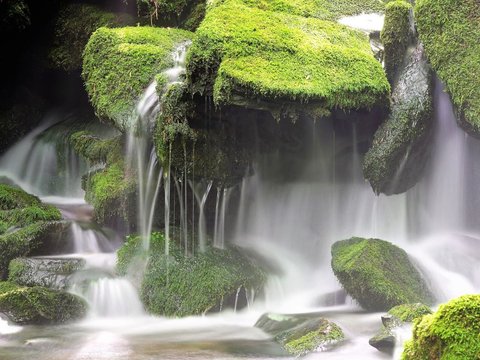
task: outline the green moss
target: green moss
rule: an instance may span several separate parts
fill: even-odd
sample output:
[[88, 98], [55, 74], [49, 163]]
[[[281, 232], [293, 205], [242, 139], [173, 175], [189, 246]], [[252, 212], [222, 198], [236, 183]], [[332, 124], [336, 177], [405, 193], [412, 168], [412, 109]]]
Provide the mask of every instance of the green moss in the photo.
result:
[[0, 295], [1, 295], [10, 291], [15, 290], [19, 288], [19, 286], [13, 282], [7, 281], [1, 281], [0, 284]]
[[86, 315], [87, 305], [85, 301], [78, 296], [61, 291], [52, 290], [41, 287], [20, 287], [0, 294], [0, 312], [6, 314], [9, 319], [20, 324], [52, 324], [63, 323], [78, 319]]
[[164, 235], [160, 233], [152, 233], [149, 255], [142, 251], [142, 240], [138, 237], [130, 236], [125, 244], [118, 252], [118, 272], [125, 275], [132, 264], [136, 264], [135, 257], [139, 256], [144, 258], [148, 257], [148, 261], [141, 287], [141, 298], [147, 310], [154, 314], [169, 316], [178, 316], [199, 315], [219, 306], [223, 301], [226, 307], [229, 297], [233, 296], [233, 301], [239, 288], [259, 290], [265, 281], [265, 274], [250, 260], [236, 248], [224, 250], [209, 248], [203, 253], [198, 253], [195, 257], [185, 256], [178, 246], [171, 239], [169, 249], [169, 258], [165, 254], [165, 242]]
[[480, 323], [478, 320], [480, 317], [480, 295], [465, 295], [440, 306], [437, 312], [431, 315], [427, 315], [416, 320], [413, 331], [413, 338], [406, 345], [402, 357], [403, 360], [428, 360], [432, 359], [453, 360], [459, 359], [466, 360], [474, 360], [480, 358]]
[[229, 0], [210, 10], [196, 33], [196, 38], [187, 56], [187, 76], [193, 92], [208, 93], [212, 92], [214, 101], [217, 105], [233, 103], [239, 103], [237, 97], [251, 99], [251, 105], [257, 102], [310, 103], [321, 109], [348, 109], [369, 108], [385, 101], [389, 88], [383, 70], [372, 54], [366, 35], [329, 21], [301, 17], [278, 12], [265, 11], [247, 6], [235, 0]]
[[127, 27], [114, 29], [101, 28], [94, 32], [85, 48], [83, 62], [83, 76], [90, 99], [100, 118], [112, 120], [119, 129], [124, 130], [129, 126], [135, 103], [142, 94], [144, 90], [153, 80], [156, 75], [173, 65], [173, 58], [171, 54], [178, 43], [188, 40], [192, 36], [189, 32], [177, 29], [144, 27]]
[[343, 332], [339, 326], [322, 318], [323, 321], [319, 322], [316, 321], [308, 323], [300, 329], [296, 329], [285, 334], [281, 335], [286, 337], [284, 344], [285, 349], [290, 353], [297, 356], [302, 356], [312, 352], [320, 350], [329, 345], [344, 339], [344, 336]]
[[420, 0], [416, 2], [415, 15], [420, 39], [424, 44], [427, 54], [432, 66], [444, 83], [457, 109], [464, 119], [462, 125], [476, 134], [480, 131], [480, 41], [480, 4], [475, 0], [465, 0], [460, 2], [453, 0]]
[[[251, 7], [255, 7], [263, 10], [280, 12], [307, 17], [313, 17], [325, 20], [336, 20], [344, 16], [356, 15], [362, 13], [383, 12], [385, 5], [381, 0], [292, 0], [239, 0], [244, 4]], [[226, 0], [214, 0], [209, 2], [209, 9], [224, 3]]]
[[427, 304], [432, 302], [432, 296], [420, 274], [412, 264], [404, 251], [396, 246], [383, 240], [373, 239], [352, 238], [352, 239], [336, 242], [332, 247], [332, 269], [344, 288], [363, 308], [373, 311], [387, 310], [395, 306], [407, 303], [422, 302]]
[[205, 16], [206, 10], [206, 3], [205, 1], [201, 1], [195, 5], [192, 9], [192, 10], [185, 20], [182, 25], [182, 28], [193, 32], [194, 31], [198, 28], [200, 24], [203, 20]]
[[416, 319], [421, 317], [432, 313], [431, 309], [426, 305], [419, 303], [414, 303], [412, 304], [404, 304], [396, 306], [388, 311], [388, 314], [392, 315], [396, 317], [403, 322], [412, 322]]
[[82, 54], [90, 36], [95, 30], [103, 26], [108, 27], [116, 27], [130, 25], [134, 25], [135, 19], [126, 14], [117, 14], [104, 11], [97, 6], [85, 4], [69, 4], [61, 9], [55, 24], [55, 33], [53, 42], [53, 46], [49, 54], [49, 59], [54, 67], [68, 71], [79, 70], [82, 65]]
[[403, 62], [406, 51], [412, 37], [411, 34], [410, 15], [412, 7], [409, 3], [403, 0], [397, 0], [388, 3], [386, 6], [384, 26], [380, 36], [384, 46], [384, 64], [388, 79], [392, 85], [395, 81], [396, 77]]
[[384, 193], [388, 195], [402, 193], [415, 185], [422, 176], [429, 153], [430, 138], [433, 124], [433, 95], [432, 72], [424, 57], [422, 47], [418, 46], [412, 53], [407, 64], [398, 77], [392, 96], [391, 114], [376, 132], [372, 145], [365, 157], [363, 164], [364, 176], [370, 183], [376, 193]]
[[72, 134], [71, 133], [70, 140], [76, 152], [85, 158], [92, 164], [103, 164], [101, 163], [109, 164], [116, 163], [121, 160], [123, 155], [122, 150], [122, 140], [121, 136], [113, 137], [104, 139], [97, 136], [88, 131], [80, 131]]
[[42, 204], [40, 200], [35, 196], [29, 194], [17, 187], [9, 185], [0, 184], [0, 219], [2, 232], [0, 232], [0, 278], [5, 278], [9, 262], [14, 258], [25, 255], [39, 246], [41, 237], [49, 230], [51, 222], [61, 220], [61, 215], [58, 209], [50, 205]]

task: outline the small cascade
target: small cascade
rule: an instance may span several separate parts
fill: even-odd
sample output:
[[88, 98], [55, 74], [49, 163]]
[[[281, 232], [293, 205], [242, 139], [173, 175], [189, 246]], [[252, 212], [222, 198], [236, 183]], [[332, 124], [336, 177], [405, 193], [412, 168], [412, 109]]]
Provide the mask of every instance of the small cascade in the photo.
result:
[[[215, 211], [215, 217], [214, 240], [213, 242], [215, 247], [222, 249], [225, 247], [225, 218], [227, 211], [230, 198], [233, 188], [223, 188], [225, 189], [217, 188], [217, 195]], [[219, 202], [221, 198], [221, 203]]]
[[62, 122], [68, 124], [74, 120], [72, 115], [59, 112], [52, 112], [46, 116], [41, 125], [26, 136], [6, 152], [0, 160], [0, 175], [10, 179], [27, 191], [41, 197], [48, 197], [57, 196], [73, 198], [83, 198], [83, 191], [81, 187], [81, 176], [88, 171], [88, 165], [85, 160], [76, 154], [64, 133], [68, 130], [68, 126], [61, 127]]
[[139, 316], [144, 314], [143, 306], [139, 298], [136, 290], [128, 280], [123, 278], [108, 278], [104, 277], [90, 282], [86, 285], [75, 285], [71, 291], [85, 298], [89, 304], [91, 317], [116, 317]]
[[[144, 247], [148, 249], [152, 229], [156, 203], [163, 177], [165, 193], [165, 233], [168, 244], [169, 236], [170, 210], [170, 170], [162, 169], [159, 163], [152, 141], [152, 132], [161, 109], [161, 103], [158, 93], [157, 84], [154, 80], [144, 92], [137, 105], [132, 121], [128, 130], [127, 159], [132, 169], [136, 169], [138, 182], [138, 221], [140, 233], [143, 239]], [[189, 43], [181, 43], [173, 53], [174, 66], [163, 73], [168, 80], [163, 89], [164, 93], [172, 84], [179, 83], [185, 72], [185, 59]], [[168, 245], [166, 251], [168, 254]]]
[[100, 231], [90, 228], [88, 223], [82, 223], [75, 221], [70, 226], [71, 237], [73, 245], [74, 253], [81, 254], [88, 254], [107, 253], [115, 251], [114, 245], [111, 241], [105, 234]]
[[[207, 246], [207, 234], [205, 214], [205, 206], [207, 199], [212, 187], [213, 183], [214, 182], [210, 181], [204, 185], [199, 183], [196, 189], [195, 185], [190, 181], [190, 185], [194, 191], [195, 197], [198, 204], [199, 210], [198, 228], [199, 248], [201, 252], [205, 251]], [[202, 192], [201, 188], [205, 188]]]

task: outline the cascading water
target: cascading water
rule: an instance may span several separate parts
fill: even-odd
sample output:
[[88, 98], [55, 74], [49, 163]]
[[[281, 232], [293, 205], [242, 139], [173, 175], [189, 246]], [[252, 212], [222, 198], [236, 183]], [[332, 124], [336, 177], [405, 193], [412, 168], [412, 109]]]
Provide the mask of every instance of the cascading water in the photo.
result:
[[[168, 243], [169, 222], [170, 186], [170, 169], [163, 169], [159, 164], [155, 149], [152, 143], [152, 132], [161, 109], [161, 103], [157, 91], [157, 84], [154, 80], [148, 87], [137, 104], [134, 116], [135, 119], [128, 130], [129, 134], [127, 149], [127, 157], [132, 168], [136, 168], [137, 173], [139, 194], [138, 198], [138, 219], [139, 229], [146, 249], [148, 250], [156, 203], [162, 179], [164, 178], [166, 213], [165, 217], [166, 223], [165, 230]], [[185, 59], [189, 43], [187, 42], [179, 45], [172, 55], [174, 64], [171, 68], [164, 72], [168, 82], [164, 85], [163, 93], [173, 84], [180, 82], [185, 72]]]
[[81, 188], [81, 176], [88, 171], [88, 164], [74, 152], [63, 132], [57, 125], [64, 122], [69, 123], [75, 118], [70, 114], [59, 111], [54, 111], [47, 115], [41, 125], [8, 150], [2, 157], [0, 161], [0, 175], [9, 178], [27, 191], [42, 197], [51, 197], [57, 196], [75, 198], [83, 198], [83, 192]]

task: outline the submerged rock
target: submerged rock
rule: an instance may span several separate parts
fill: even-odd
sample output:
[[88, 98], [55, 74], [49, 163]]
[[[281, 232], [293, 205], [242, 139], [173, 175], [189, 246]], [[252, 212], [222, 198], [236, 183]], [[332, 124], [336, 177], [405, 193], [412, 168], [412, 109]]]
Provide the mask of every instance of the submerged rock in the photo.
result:
[[143, 92], [156, 76], [174, 65], [174, 60], [172, 54], [178, 44], [189, 40], [194, 35], [187, 31], [169, 28], [137, 27], [130, 27], [110, 29], [103, 27], [94, 32], [85, 48], [83, 59], [83, 69], [82, 74], [90, 100], [100, 118], [111, 121], [117, 128], [123, 131], [129, 128], [132, 117], [132, 111]]
[[451, 359], [474, 360], [478, 359], [480, 355], [480, 295], [465, 295], [440, 306], [437, 312], [433, 314], [424, 316], [420, 320], [415, 322], [412, 339], [405, 343], [404, 351], [402, 355], [403, 360]]
[[[197, 32], [187, 58], [187, 78], [193, 93], [212, 95], [215, 105], [236, 105], [256, 109], [269, 109], [273, 112], [307, 113], [317, 118], [335, 109], [352, 110], [386, 105], [389, 88], [383, 69], [373, 56], [367, 35], [331, 21], [302, 17], [290, 14], [302, 8], [302, 2], [286, 5], [281, 12], [273, 3], [243, 2], [239, 0], [216, 1], [216, 6], [211, 7]], [[315, 6], [312, 1], [308, 6]]]
[[322, 318], [315, 314], [290, 314], [292, 315], [268, 313], [261, 316], [255, 326], [274, 337], [274, 340], [280, 343], [288, 353], [298, 356], [302, 356], [314, 351], [322, 351], [344, 339], [344, 335], [340, 327], [334, 323]]
[[45, 238], [53, 236], [50, 232], [55, 232], [61, 219], [61, 214], [55, 207], [44, 204], [36, 197], [27, 193], [18, 187], [2, 184], [0, 184], [0, 279], [6, 279], [8, 266], [11, 260], [18, 257], [26, 256], [38, 248], [45, 242]]
[[405, 251], [386, 241], [375, 239], [353, 238], [337, 242], [332, 247], [332, 269], [345, 290], [365, 309], [371, 311], [385, 311], [397, 305], [408, 303], [420, 302], [429, 304], [433, 301], [433, 297], [421, 275], [413, 265]]
[[68, 288], [73, 274], [78, 271], [84, 268], [85, 264], [85, 260], [72, 258], [59, 259], [55, 258], [19, 258], [11, 261], [9, 267], [9, 281], [24, 286], [41, 286], [54, 289], [64, 290]]
[[3, 313], [12, 321], [19, 324], [59, 324], [82, 318], [86, 315], [87, 309], [87, 304], [83, 299], [77, 296], [63, 291], [53, 290], [42, 287], [21, 287], [12, 283], [2, 282], [0, 285], [0, 313]]
[[212, 311], [218, 311], [228, 307], [233, 308], [240, 308], [247, 305], [247, 291], [253, 290], [256, 294], [260, 292], [266, 279], [264, 272], [256, 263], [241, 252], [239, 248], [232, 247], [224, 250], [213, 248], [208, 248], [203, 252], [195, 253], [195, 256], [188, 255], [171, 239], [169, 243], [169, 256], [165, 255], [165, 239], [162, 233], [152, 233], [149, 253], [144, 252], [141, 237], [130, 236], [127, 241], [118, 252], [118, 272], [122, 275], [130, 275], [138, 278], [138, 268], [143, 264], [147, 263], [143, 277], [136, 279], [141, 287], [141, 299], [148, 311], [154, 314], [175, 317], [194, 315], [199, 315]]
[[382, 327], [376, 335], [369, 340], [369, 344], [380, 351], [392, 354], [398, 341], [397, 329], [404, 325], [406, 323], [410, 323], [421, 317], [432, 313], [431, 309], [426, 305], [419, 303], [407, 304], [399, 305], [389, 310], [387, 314], [382, 316]]
[[426, 53], [433, 68], [443, 82], [452, 99], [458, 113], [458, 120], [461, 126], [476, 137], [480, 137], [480, 61], [480, 29], [479, 22], [480, 6], [477, 0], [466, 0], [462, 1], [450, 0], [416, 0], [415, 17], [420, 40], [424, 43]]
[[429, 66], [424, 56], [423, 47], [419, 44], [409, 57], [408, 63], [400, 74], [392, 95], [392, 109], [389, 118], [377, 131], [372, 145], [365, 157], [363, 166], [365, 178], [369, 181], [376, 193], [384, 193], [388, 195], [401, 193], [406, 191], [417, 183], [423, 173], [429, 153], [428, 147], [433, 123], [433, 93], [432, 74]]

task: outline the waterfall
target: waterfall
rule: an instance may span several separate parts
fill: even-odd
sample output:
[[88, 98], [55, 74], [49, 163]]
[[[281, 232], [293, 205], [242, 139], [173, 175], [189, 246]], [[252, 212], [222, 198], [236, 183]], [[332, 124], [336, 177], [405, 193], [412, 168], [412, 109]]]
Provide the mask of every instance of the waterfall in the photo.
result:
[[[341, 139], [329, 125], [317, 124], [313, 151], [300, 161], [303, 166], [295, 181], [279, 181], [271, 170], [282, 166], [283, 157], [275, 154], [258, 159], [254, 176], [242, 181], [237, 223], [232, 235], [237, 244], [253, 248], [275, 261], [285, 270], [278, 291], [278, 285], [267, 298], [278, 298], [280, 292], [284, 295], [308, 293], [314, 283], [317, 290], [312, 299], [322, 293], [336, 290], [339, 286], [330, 269], [330, 247], [334, 242], [355, 236], [380, 238], [394, 243], [405, 249], [414, 257], [434, 288], [438, 299], [445, 299], [480, 288], [479, 277], [467, 269], [476, 269], [480, 254], [475, 248], [480, 242], [480, 227], [473, 222], [467, 227], [465, 223], [467, 211], [478, 214], [480, 210], [480, 197], [474, 189], [474, 184], [467, 184], [465, 174], [466, 169], [478, 169], [473, 155], [470, 159], [467, 154], [480, 154], [480, 142], [469, 137], [457, 125], [451, 103], [441, 84], [437, 84], [435, 95], [435, 128], [432, 157], [427, 165], [427, 173], [417, 185], [404, 194], [389, 196], [376, 196], [360, 172], [361, 156], [356, 150], [357, 135], [354, 126], [349, 139]], [[353, 150], [346, 155], [342, 150], [349, 141]], [[290, 265], [285, 256], [297, 261]], [[451, 291], [439, 290], [449, 284]], [[217, 214], [219, 210], [219, 195], [217, 195]], [[452, 241], [457, 243], [452, 249]]]
[[[138, 184], [138, 224], [145, 248], [148, 249], [152, 229], [156, 203], [163, 178], [165, 193], [165, 229], [167, 244], [169, 239], [170, 193], [170, 169], [164, 169], [160, 166], [152, 140], [152, 132], [159, 114], [162, 110], [156, 82], [154, 80], [148, 87], [137, 103], [133, 121], [128, 130], [127, 159], [132, 169], [136, 169]], [[185, 59], [189, 43], [181, 43], [172, 54], [174, 65], [163, 73], [168, 80], [163, 89], [163, 93], [173, 84], [178, 83], [185, 72]]]
[[53, 111], [46, 115], [41, 125], [28, 134], [6, 152], [0, 160], [0, 176], [8, 178], [27, 191], [41, 197], [58, 197], [83, 198], [83, 192], [81, 188], [81, 176], [87, 172], [88, 165], [82, 158], [77, 155], [69, 143], [68, 138], [65, 134], [69, 127], [61, 128], [55, 125], [64, 123], [69, 124], [76, 119], [70, 114], [59, 111]]

